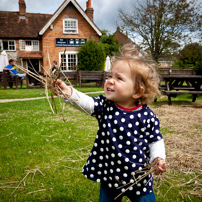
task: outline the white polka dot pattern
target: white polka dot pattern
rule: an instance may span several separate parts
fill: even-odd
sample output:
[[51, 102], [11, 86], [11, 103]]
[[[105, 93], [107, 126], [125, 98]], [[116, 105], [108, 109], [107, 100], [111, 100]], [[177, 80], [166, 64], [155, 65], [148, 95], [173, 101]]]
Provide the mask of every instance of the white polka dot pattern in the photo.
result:
[[[109, 188], [115, 188], [122, 187], [121, 191], [124, 192], [126, 188], [134, 182], [134, 177], [137, 178], [141, 176], [137, 170], [141, 170], [147, 165], [147, 161], [149, 158], [149, 143], [151, 143], [162, 139], [159, 126], [159, 122], [155, 114], [145, 104], [142, 109], [138, 111], [124, 111], [117, 108], [114, 102], [107, 100], [104, 96], [100, 95], [99, 97], [93, 98], [95, 106], [93, 115], [97, 118], [99, 124], [99, 128], [93, 147], [86, 164], [82, 171], [85, 176], [86, 177], [97, 182], [105, 182]], [[130, 187], [128, 191], [132, 191], [134, 194], [138, 195], [151, 193], [153, 182], [152, 176], [147, 176], [144, 180], [140, 181], [137, 185]], [[127, 186], [121, 187], [125, 185]]]

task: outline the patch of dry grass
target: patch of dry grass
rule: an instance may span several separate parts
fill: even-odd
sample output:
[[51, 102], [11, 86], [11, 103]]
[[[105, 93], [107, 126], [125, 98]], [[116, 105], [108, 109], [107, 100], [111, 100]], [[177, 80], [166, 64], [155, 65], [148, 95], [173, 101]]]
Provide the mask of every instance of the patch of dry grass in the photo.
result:
[[189, 174], [193, 174], [193, 179], [187, 182], [182, 179], [182, 181], [178, 183], [177, 187], [182, 186], [192, 186], [193, 190], [189, 192], [189, 193], [202, 197], [202, 182], [201, 178], [202, 174], [202, 101], [198, 101], [198, 102], [190, 104], [183, 104], [179, 106], [172, 106], [164, 105], [155, 109], [154, 111], [159, 118], [161, 123], [161, 128], [166, 128], [173, 132], [169, 134], [163, 134], [166, 148], [166, 162], [168, 169], [175, 173], [176, 172], [181, 174], [185, 176]]
[[159, 108], [155, 109], [155, 112], [159, 118], [161, 122], [161, 128], [167, 128], [172, 129], [173, 133], [168, 135], [164, 134], [165, 144], [166, 145], [168, 166], [175, 169], [180, 170], [185, 170], [189, 169], [196, 170], [200, 170], [202, 167], [202, 154], [201, 150], [202, 146], [202, 101], [200, 101], [191, 105], [172, 106], [164, 105]]

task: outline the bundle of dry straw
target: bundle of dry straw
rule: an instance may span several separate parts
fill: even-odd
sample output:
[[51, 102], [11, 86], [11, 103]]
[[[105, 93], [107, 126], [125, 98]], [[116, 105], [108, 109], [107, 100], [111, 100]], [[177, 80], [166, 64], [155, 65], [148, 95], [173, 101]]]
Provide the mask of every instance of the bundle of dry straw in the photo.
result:
[[[34, 68], [32, 64], [30, 63], [32, 66], [33, 67], [29, 67], [34, 71], [31, 71], [19, 65], [16, 65], [17, 68], [38, 81], [45, 87], [45, 93], [51, 109], [53, 113], [57, 113], [57, 109], [56, 104], [54, 99], [54, 95], [57, 95], [59, 98], [66, 99], [68, 100], [70, 104], [76, 103], [86, 114], [89, 114], [86, 110], [81, 107], [75, 100], [71, 99], [70, 95], [65, 94], [62, 89], [58, 86], [56, 82], [59, 78], [60, 72], [61, 72], [65, 79], [63, 82], [68, 86], [71, 86], [72, 88], [72, 85], [68, 78], [61, 69], [62, 62], [59, 67], [59, 69], [57, 72], [56, 70], [52, 71], [51, 64], [48, 71], [42, 66], [41, 66], [46, 74], [45, 76], [40, 75]], [[51, 97], [52, 103], [49, 99], [48, 93], [50, 89], [51, 95]], [[63, 60], [65, 54], [65, 50], [62, 59], [63, 62]], [[62, 103], [60, 99], [59, 99], [61, 104], [62, 106]], [[49, 65], [50, 63], [50, 58], [49, 60]], [[64, 104], [63, 106], [63, 111], [64, 109]]]

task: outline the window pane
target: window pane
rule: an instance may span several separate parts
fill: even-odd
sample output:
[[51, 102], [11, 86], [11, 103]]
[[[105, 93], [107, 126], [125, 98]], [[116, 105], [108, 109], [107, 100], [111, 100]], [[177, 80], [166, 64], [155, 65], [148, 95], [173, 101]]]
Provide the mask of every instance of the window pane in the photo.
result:
[[31, 41], [26, 41], [25, 44], [26, 42], [26, 46], [31, 46]]
[[39, 51], [39, 45], [38, 41], [33, 41], [33, 50], [35, 51]]
[[76, 33], [77, 31], [77, 21], [75, 20], [70, 19], [72, 20], [65, 20], [64, 23], [64, 33]]
[[3, 41], [3, 50], [8, 50], [8, 41]]
[[15, 50], [15, 46], [9, 46], [9, 50]]
[[19, 40], [20, 51], [21, 50], [25, 50], [25, 41], [23, 40]]
[[13, 41], [9, 41], [9, 50], [15, 50], [15, 42]]
[[33, 41], [33, 45], [37, 45], [38, 47], [38, 41]]
[[14, 45], [14, 41], [9, 41], [9, 45], [12, 46]]
[[[67, 67], [66, 60], [66, 55], [63, 54], [62, 55], [61, 53], [61, 58], [62, 62], [61, 69], [61, 70], [65, 71], [63, 70], [67, 70], [67, 69], [66, 65]], [[64, 59], [63, 56], [63, 55], [64, 55]], [[63, 59], [63, 60], [62, 60], [62, 59]]]
[[68, 54], [68, 70], [76, 70], [77, 60], [77, 55], [75, 54]]
[[[63, 61], [62, 60], [61, 70], [66, 71], [70, 71], [77, 70], [77, 67], [76, 67], [78, 63], [77, 58], [77, 53], [67, 54], [69, 53], [65, 54]], [[62, 55], [61, 53], [61, 61], [62, 59], [63, 53]]]

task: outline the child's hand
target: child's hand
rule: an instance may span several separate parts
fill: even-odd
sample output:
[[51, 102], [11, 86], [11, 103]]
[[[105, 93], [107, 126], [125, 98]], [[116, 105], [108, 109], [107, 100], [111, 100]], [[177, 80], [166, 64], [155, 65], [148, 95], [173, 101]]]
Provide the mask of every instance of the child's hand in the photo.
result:
[[70, 97], [71, 97], [72, 93], [72, 89], [66, 85], [63, 81], [59, 80], [57, 80], [56, 83], [61, 89], [63, 92], [65, 94]]
[[152, 163], [154, 163], [154, 165], [156, 165], [154, 173], [156, 175], [163, 174], [161, 173], [166, 172], [165, 160], [161, 158], [157, 158], [155, 159], [154, 159]]

